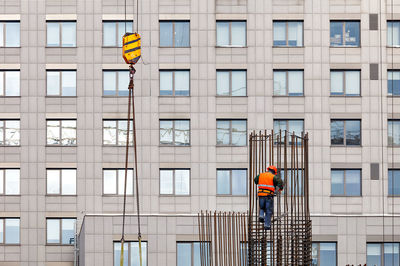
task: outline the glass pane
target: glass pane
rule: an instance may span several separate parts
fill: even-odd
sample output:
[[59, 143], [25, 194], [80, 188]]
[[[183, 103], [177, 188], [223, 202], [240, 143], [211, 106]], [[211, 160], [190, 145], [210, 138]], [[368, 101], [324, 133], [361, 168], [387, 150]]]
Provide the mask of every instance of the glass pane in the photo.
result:
[[116, 187], [117, 189], [117, 178], [116, 180], [117, 171], [115, 170], [103, 170], [103, 190], [104, 194], [116, 194], [117, 192]]
[[318, 258], [319, 248], [319, 244], [317, 243], [312, 243], [312, 266], [318, 266]]
[[[4, 176], [5, 170], [0, 170], [0, 194], [4, 194], [4, 189], [3, 185], [4, 183]], [[3, 238], [0, 238], [0, 242], [1, 240]]]
[[65, 96], [76, 96], [76, 71], [66, 71], [62, 72], [62, 95]]
[[346, 195], [349, 196], [360, 196], [361, 194], [361, 174], [360, 170], [346, 170]]
[[140, 264], [139, 249], [139, 243], [137, 242], [132, 242], [130, 243], [131, 249], [130, 253], [131, 255], [131, 266], [147, 266], [147, 242], [141, 242], [141, 250], [142, 260], [142, 264]]
[[294, 132], [296, 136], [301, 136], [303, 131], [304, 131], [304, 121], [302, 120], [290, 120], [288, 121], [289, 127], [289, 132]]
[[0, 47], [4, 47], [4, 31], [5, 23], [1, 23], [0, 21]]
[[287, 127], [287, 121], [285, 120], [274, 120], [274, 128], [273, 126], [274, 132], [275, 134], [279, 134], [279, 131], [283, 131], [288, 130]]
[[58, 219], [47, 219], [47, 243], [60, 243], [60, 220]]
[[[4, 78], [5, 72], [1, 71], [0, 71], [0, 96], [4, 96], [5, 95], [4, 92], [5, 94], [4, 89]], [[0, 24], [0, 30], [1, 28], [1, 22]], [[1, 31], [0, 33], [1, 35]]]
[[4, 145], [5, 144], [4, 139], [4, 127], [5, 121], [0, 121], [0, 145]]
[[246, 96], [246, 71], [232, 71], [232, 96]]
[[303, 23], [301, 22], [288, 22], [288, 45], [291, 46], [302, 46], [303, 44]]
[[229, 93], [230, 87], [230, 72], [228, 71], [217, 71], [217, 95], [224, 96], [229, 96], [230, 92]]
[[55, 145], [60, 144], [60, 121], [54, 121], [51, 120], [47, 121], [47, 144], [50, 145]]
[[19, 47], [20, 45], [20, 23], [18, 22], [7, 22], [6, 24], [5, 22], [6, 28], [6, 39], [5, 46], [8, 47]]
[[103, 22], [103, 46], [116, 46], [116, 22]]
[[235, 46], [246, 46], [246, 23], [244, 22], [233, 22], [231, 23], [232, 37], [232, 45]]
[[10, 120], [5, 122], [5, 145], [16, 146], [16, 145], [20, 145], [20, 121], [12, 120]]
[[360, 46], [360, 23], [358, 22], [345, 22], [345, 37], [344, 35], [345, 41], [345, 45], [348, 46], [352, 46], [356, 47]]
[[392, 120], [388, 122], [388, 141], [389, 145], [400, 145], [400, 121], [396, 120]]
[[172, 47], [173, 45], [173, 38], [172, 34], [173, 30], [173, 26], [172, 22], [160, 22], [160, 46], [163, 47]]
[[232, 170], [232, 195], [246, 195], [247, 189], [247, 171], [245, 170]]
[[129, 87], [129, 71], [118, 71], [118, 96], [128, 96], [129, 94], [128, 85]]
[[8, 244], [19, 244], [20, 242], [20, 219], [5, 219], [5, 243]]
[[367, 244], [367, 265], [370, 266], [381, 266], [381, 244]]
[[291, 96], [298, 96], [303, 95], [303, 71], [289, 71], [288, 74], [288, 87], [289, 89], [288, 94]]
[[4, 219], [0, 219], [0, 243], [4, 243], [4, 235], [3, 228], [4, 230], [4, 226], [3, 222], [4, 224]]
[[[132, 32], [132, 22], [118, 22], [118, 38], [117, 36], [118, 47], [122, 47], [122, 42], [123, 36], [124, 36], [126, 32]], [[126, 29], [125, 27], [126, 25]]]
[[344, 143], [344, 121], [334, 120], [332, 120], [331, 123], [331, 145], [343, 145]]
[[116, 95], [116, 82], [117, 72], [113, 71], [104, 71], [103, 74], [103, 86], [104, 94], [105, 96], [110, 95]]
[[173, 72], [171, 71], [160, 71], [160, 96], [164, 96], [169, 95], [169, 96], [173, 95], [173, 87], [172, 89], [173, 83]]
[[[193, 242], [193, 266], [200, 266], [204, 265], [209, 266], [210, 264], [210, 259], [208, 256], [209, 248], [209, 244], [207, 243]], [[201, 247], [204, 253], [204, 264], [201, 263]]]
[[6, 71], [5, 74], [6, 81], [5, 84], [5, 95], [8, 96], [19, 96], [20, 94], [20, 72], [18, 71]]
[[76, 170], [74, 169], [64, 169], [66, 170], [62, 170], [62, 194], [65, 195], [76, 195]]
[[187, 120], [176, 120], [174, 121], [175, 127], [175, 131], [174, 129], [175, 137], [175, 145], [189, 145], [190, 141], [189, 121]]
[[222, 195], [227, 195], [231, 194], [230, 183], [230, 171], [228, 170], [217, 170], [217, 194]]
[[247, 124], [245, 120], [233, 120], [232, 123], [232, 145], [237, 146], [246, 146], [247, 140]]
[[160, 194], [173, 194], [173, 170], [160, 170]]
[[[118, 170], [118, 193], [119, 195], [123, 195], [124, 194], [125, 184], [125, 171], [124, 169], [122, 170]], [[127, 175], [127, 186], [126, 191], [127, 195], [132, 195], [133, 193], [133, 170], [129, 170], [128, 168]]]
[[346, 123], [346, 145], [361, 145], [361, 125], [360, 121], [354, 120], [347, 120]]
[[178, 195], [189, 195], [190, 193], [190, 171], [188, 170], [175, 170], [175, 194]]
[[190, 243], [177, 243], [177, 266], [188, 266], [192, 265], [192, 258], [191, 260], [192, 254], [191, 255], [192, 248], [192, 244]]
[[389, 195], [400, 195], [400, 171], [398, 170], [389, 170], [388, 177], [388, 191]]
[[230, 45], [229, 26], [229, 22], [217, 22], [217, 29], [216, 27], [217, 33], [217, 46], [225, 46]]
[[[126, 146], [128, 128], [128, 124], [127, 120], [119, 120], [118, 123], [118, 145], [121, 146]], [[133, 123], [131, 120], [130, 125], [130, 127], [129, 132], [130, 130], [129, 139], [130, 144], [132, 144], [133, 138], [133, 133], [132, 129], [133, 127]]]
[[160, 120], [160, 144], [173, 144], [173, 121], [167, 120]]
[[47, 95], [52, 96], [56, 95], [60, 95], [60, 72], [56, 71], [47, 71]]
[[331, 173], [331, 195], [344, 195], [344, 171], [342, 170], [332, 170]]
[[230, 143], [230, 121], [224, 120], [218, 120], [217, 123], [217, 145], [229, 145]]
[[392, 45], [395, 46], [400, 46], [400, 22], [393, 22], [393, 28], [391, 29], [392, 41]]
[[274, 22], [273, 25], [274, 36], [273, 45], [276, 46], [286, 46], [286, 22]]
[[384, 243], [384, 264], [385, 266], [389, 266], [400, 265], [399, 260], [399, 243]]
[[286, 81], [286, 72], [284, 71], [274, 71], [274, 95], [286, 95], [287, 92], [286, 91], [287, 86]]
[[343, 71], [331, 71], [331, 91], [331, 95], [343, 95], [344, 93], [343, 85], [344, 73]]
[[175, 24], [175, 30], [174, 34], [175, 40], [175, 47], [189, 47], [189, 37], [190, 35], [189, 22], [174, 22]]
[[387, 25], [387, 40], [388, 46], [393, 46], [393, 22], [389, 22], [388, 20]]
[[9, 169], [5, 170], [5, 194], [8, 195], [16, 195], [20, 194], [20, 170], [18, 169]]
[[66, 244], [70, 245], [74, 244], [75, 234], [75, 224], [76, 220], [74, 219], [62, 219], [62, 244]]
[[346, 71], [346, 95], [352, 95], [350, 96], [356, 95], [360, 95], [360, 71]]
[[400, 95], [400, 72], [398, 71], [388, 71], [388, 94], [391, 95], [396, 95], [396, 96]]
[[61, 131], [62, 137], [62, 145], [76, 145], [76, 121], [72, 120], [63, 120], [62, 123], [62, 133]]
[[342, 46], [343, 44], [343, 22], [330, 22], [330, 45], [333, 46]]
[[117, 143], [117, 121], [104, 120], [103, 123], [103, 144], [106, 145], [116, 145]]
[[175, 74], [175, 96], [189, 96], [189, 88], [190, 84], [189, 75], [189, 71], [176, 71]]
[[320, 261], [324, 263], [322, 264], [325, 266], [336, 266], [336, 244], [334, 243], [320, 243]]
[[60, 194], [60, 170], [47, 170], [47, 194]]
[[[114, 245], [114, 266], [120, 266], [121, 250], [121, 243], [115, 242]], [[123, 261], [123, 266], [129, 266], [129, 262], [128, 257], [129, 259], [129, 253], [128, 249], [129, 243], [125, 242], [124, 245], [124, 254], [123, 252], [124, 257]]]
[[62, 46], [65, 47], [76, 47], [76, 22], [63, 22], [62, 25]]
[[60, 23], [54, 22], [47, 22], [47, 46], [60, 46]]

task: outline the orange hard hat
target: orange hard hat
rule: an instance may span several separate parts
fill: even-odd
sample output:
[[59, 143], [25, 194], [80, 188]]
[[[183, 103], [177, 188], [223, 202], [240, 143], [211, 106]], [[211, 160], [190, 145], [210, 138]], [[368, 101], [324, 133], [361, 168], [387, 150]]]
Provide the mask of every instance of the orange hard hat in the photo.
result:
[[276, 175], [277, 173], [277, 168], [274, 166], [272, 165], [268, 167], [267, 170], [273, 171]]

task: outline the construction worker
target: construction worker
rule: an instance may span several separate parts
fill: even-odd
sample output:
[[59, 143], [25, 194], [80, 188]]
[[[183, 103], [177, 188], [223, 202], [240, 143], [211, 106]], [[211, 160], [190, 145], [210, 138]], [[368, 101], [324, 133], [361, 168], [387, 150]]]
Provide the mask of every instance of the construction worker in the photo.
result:
[[254, 179], [255, 184], [258, 185], [258, 192], [260, 212], [259, 215], [259, 222], [264, 222], [264, 230], [271, 230], [271, 218], [273, 213], [274, 205], [273, 197], [275, 193], [275, 188], [278, 187], [281, 192], [283, 188], [283, 183], [282, 179], [277, 176], [277, 168], [274, 166], [270, 166], [267, 168], [267, 172], [262, 173], [256, 176]]

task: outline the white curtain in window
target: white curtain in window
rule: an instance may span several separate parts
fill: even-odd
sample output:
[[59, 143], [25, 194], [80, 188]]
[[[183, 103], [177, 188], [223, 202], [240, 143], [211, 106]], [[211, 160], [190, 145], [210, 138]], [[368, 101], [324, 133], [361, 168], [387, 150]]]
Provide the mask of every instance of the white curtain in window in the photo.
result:
[[302, 95], [303, 93], [303, 71], [289, 71], [288, 74], [288, 90], [290, 96], [290, 94], [295, 95]]
[[341, 71], [332, 71], [331, 74], [331, 94], [338, 95], [338, 94], [342, 94], [344, 93], [343, 86], [343, 74], [345, 74]]
[[190, 174], [189, 170], [175, 170], [175, 194], [178, 195], [189, 195], [190, 193]]
[[274, 95], [286, 95], [286, 86], [287, 88], [286, 79], [286, 72], [284, 71], [274, 71]]
[[274, 26], [273, 24], [274, 29], [273, 31], [274, 45], [286, 45], [286, 23], [284, 22], [274, 22]]
[[303, 30], [302, 23], [300, 22], [288, 22], [288, 38], [289, 46], [302, 46], [303, 44]]
[[346, 95], [359, 95], [360, 93], [360, 72], [358, 71], [347, 71], [346, 74]]
[[160, 170], [160, 194], [173, 194], [173, 170]]

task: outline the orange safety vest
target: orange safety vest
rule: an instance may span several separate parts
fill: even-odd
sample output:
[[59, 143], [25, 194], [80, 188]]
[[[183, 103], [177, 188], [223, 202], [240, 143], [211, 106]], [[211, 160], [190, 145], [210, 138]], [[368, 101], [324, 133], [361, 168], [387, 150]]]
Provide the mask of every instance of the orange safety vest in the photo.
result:
[[259, 175], [258, 190], [258, 196], [264, 196], [273, 195], [275, 191], [275, 188], [273, 182], [275, 175], [269, 172], [264, 172]]

